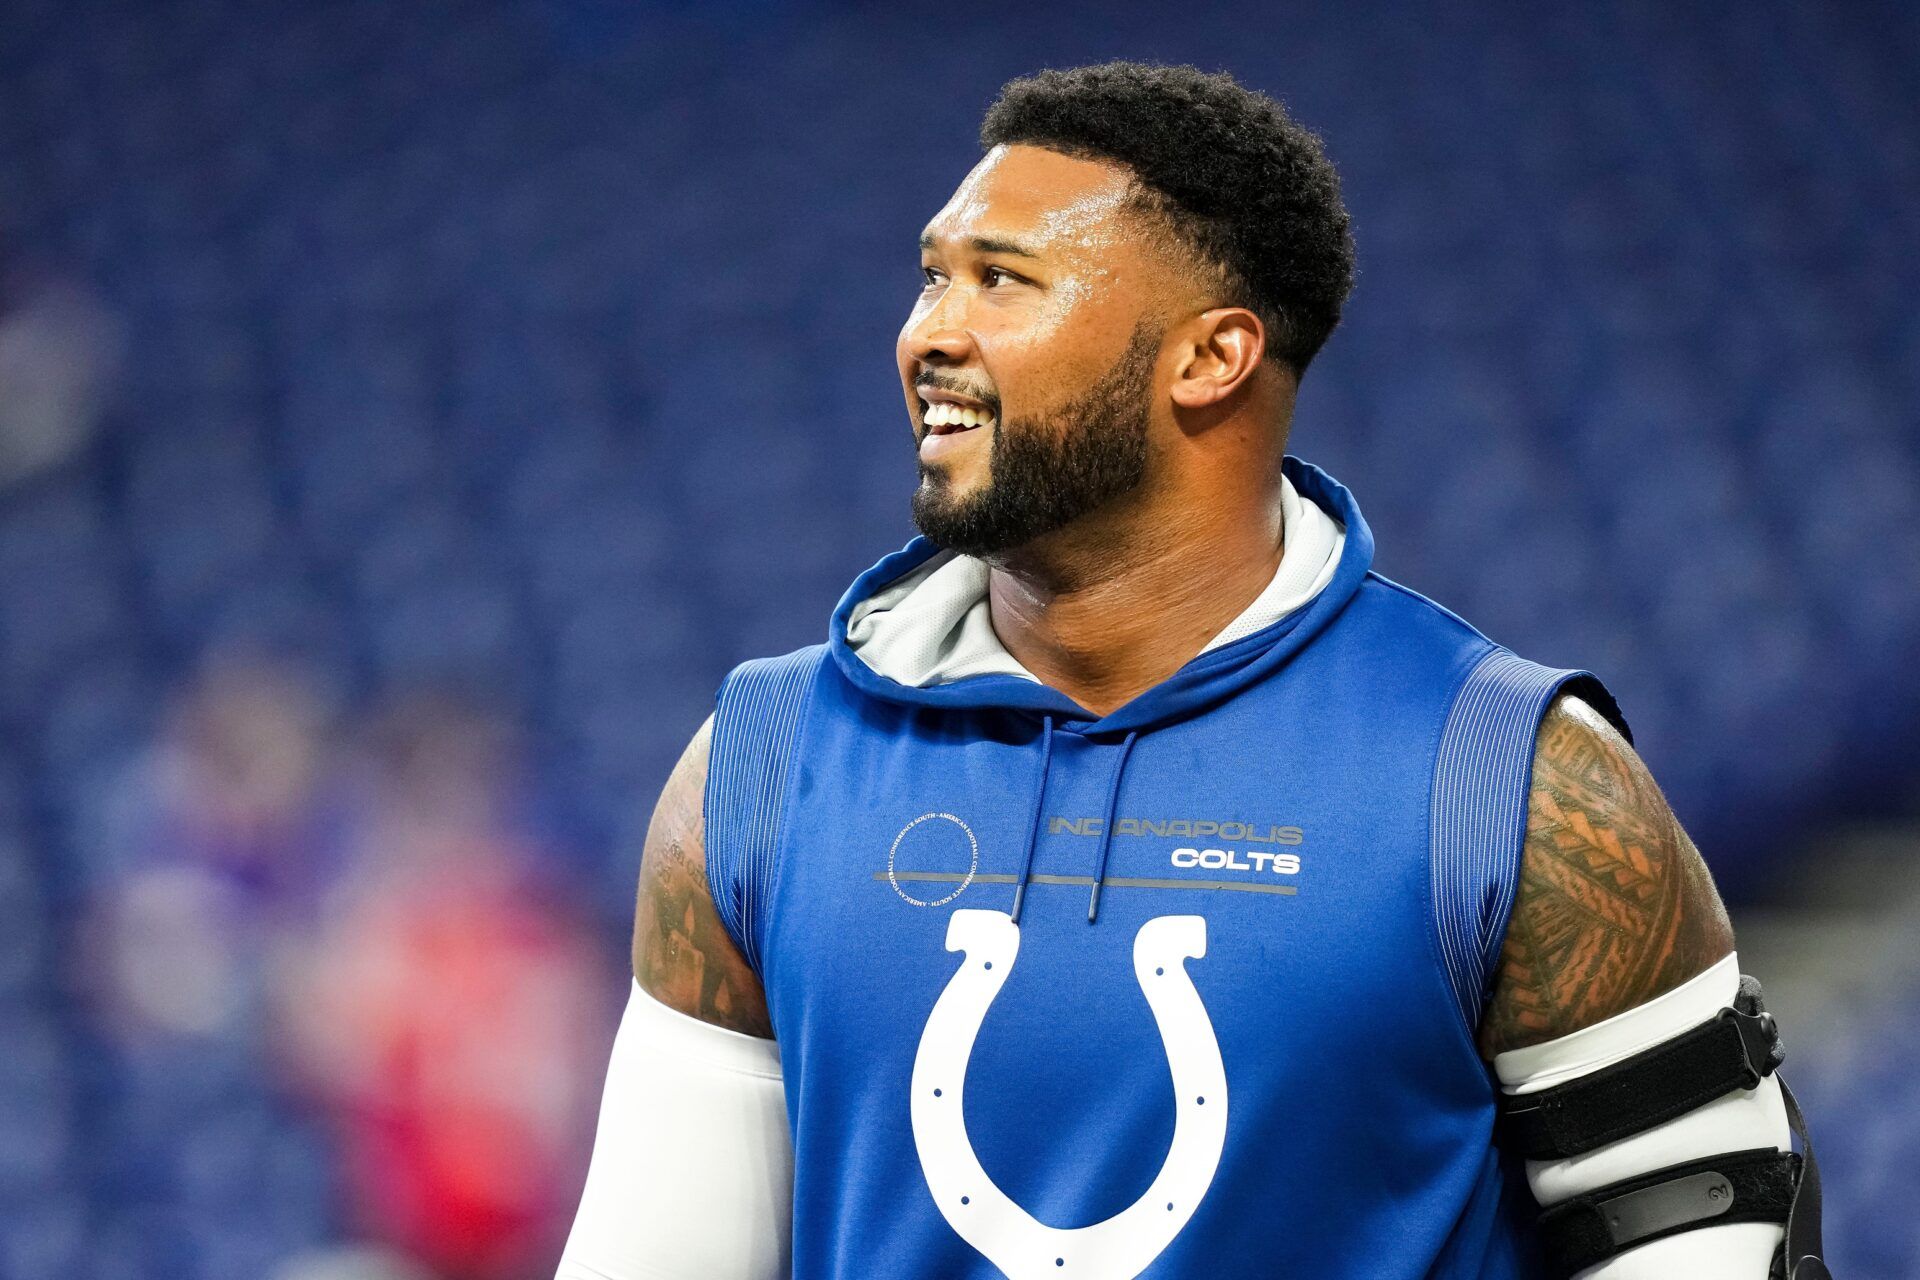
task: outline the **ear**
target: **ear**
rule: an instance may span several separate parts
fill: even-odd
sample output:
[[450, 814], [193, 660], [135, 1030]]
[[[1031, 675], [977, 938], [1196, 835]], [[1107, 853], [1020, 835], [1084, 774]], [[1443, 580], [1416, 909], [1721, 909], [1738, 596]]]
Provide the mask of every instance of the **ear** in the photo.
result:
[[1205, 408], [1225, 400], [1260, 368], [1266, 348], [1263, 324], [1251, 310], [1238, 307], [1221, 307], [1204, 311], [1183, 326], [1170, 394], [1177, 405], [1190, 409]]

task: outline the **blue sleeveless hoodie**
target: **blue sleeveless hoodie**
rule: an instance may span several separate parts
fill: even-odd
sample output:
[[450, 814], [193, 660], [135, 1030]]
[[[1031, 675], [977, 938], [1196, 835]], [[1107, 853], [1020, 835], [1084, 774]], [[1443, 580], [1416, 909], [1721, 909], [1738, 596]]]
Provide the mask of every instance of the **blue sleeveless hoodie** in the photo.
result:
[[722, 920], [763, 981], [783, 1067], [796, 1162], [792, 1273], [796, 1280], [883, 1277], [1150, 1280], [1282, 1275], [1329, 1280], [1520, 1277], [1538, 1274], [1525, 1183], [1490, 1146], [1496, 1089], [1473, 1041], [1515, 893], [1535, 730], [1552, 697], [1571, 690], [1619, 723], [1615, 703], [1588, 673], [1547, 669], [1515, 657], [1439, 606], [1371, 572], [1373, 540], [1349, 492], [1315, 467], [1286, 459], [1297, 491], [1346, 526], [1345, 543], [1329, 585], [1296, 612], [1199, 656], [1116, 711], [1096, 717], [1050, 686], [1000, 673], [917, 688], [876, 673], [846, 639], [854, 607], [939, 552], [920, 537], [855, 580], [832, 616], [829, 643], [736, 667], [718, 692], [706, 802], [708, 879]]

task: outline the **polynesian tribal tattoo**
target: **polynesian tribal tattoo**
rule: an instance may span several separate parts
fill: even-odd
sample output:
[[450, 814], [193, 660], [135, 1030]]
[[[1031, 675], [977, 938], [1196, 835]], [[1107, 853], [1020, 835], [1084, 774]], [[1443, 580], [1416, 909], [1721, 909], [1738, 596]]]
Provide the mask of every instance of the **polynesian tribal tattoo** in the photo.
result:
[[1491, 1001], [1481, 1024], [1479, 1042], [1484, 1056], [1557, 1038], [1634, 1007], [1701, 973], [1733, 949], [1733, 932], [1707, 869], [1638, 755], [1604, 718], [1578, 699], [1559, 698], [1548, 711], [1538, 732], [1520, 880]]
[[773, 1034], [761, 985], [719, 920], [710, 895], [704, 867], [704, 792], [708, 768], [711, 719], [700, 728], [676, 765], [650, 820], [640, 874], [633, 944], [633, 969], [640, 986], [663, 1004], [708, 1023], [766, 1038]]

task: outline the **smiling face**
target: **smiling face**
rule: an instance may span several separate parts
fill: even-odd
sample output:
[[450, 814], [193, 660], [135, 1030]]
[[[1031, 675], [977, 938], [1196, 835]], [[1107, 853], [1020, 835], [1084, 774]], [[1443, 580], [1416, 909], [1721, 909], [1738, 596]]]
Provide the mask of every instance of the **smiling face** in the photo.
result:
[[912, 502], [917, 525], [938, 544], [971, 554], [990, 555], [1023, 545], [1133, 491], [1146, 477], [1167, 302], [1184, 283], [1129, 201], [1131, 178], [1119, 165], [1018, 145], [995, 148], [977, 165], [922, 235], [923, 288], [898, 339], [896, 356], [919, 450], [919, 483]]

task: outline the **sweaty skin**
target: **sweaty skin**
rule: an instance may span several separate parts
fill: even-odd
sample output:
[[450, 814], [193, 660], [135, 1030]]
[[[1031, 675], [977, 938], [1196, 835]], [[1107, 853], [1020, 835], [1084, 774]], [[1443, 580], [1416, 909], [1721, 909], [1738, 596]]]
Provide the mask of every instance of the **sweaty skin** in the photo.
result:
[[[997, 421], [939, 451], [940, 466], [957, 493], [988, 482], [986, 436], [1008, 422], [1039, 421], [1112, 366], [1143, 316], [1166, 321], [1155, 369], [1148, 482], [1121, 502], [990, 561], [990, 619], [1004, 646], [1029, 670], [1097, 715], [1117, 708], [1181, 668], [1270, 581], [1280, 556], [1279, 463], [1292, 416], [1294, 375], [1265, 356], [1264, 329], [1250, 310], [1216, 304], [1206, 281], [1130, 203], [1126, 169], [1026, 145], [991, 150], [927, 226], [921, 242], [925, 285], [897, 339], [896, 356], [916, 441], [926, 439], [919, 388], [931, 385], [998, 408]], [[1732, 932], [1707, 870], [1635, 751], [1584, 702], [1558, 699], [1539, 728], [1519, 889], [1479, 1044], [1488, 1057], [1589, 1026], [1683, 983], [1732, 950]], [[652, 996], [693, 1017], [754, 1035], [772, 1035], [763, 989], [715, 915], [705, 876], [702, 808], [711, 720], [682, 754], [654, 813], [643, 856], [633, 953], [635, 977]]]
[[[1134, 181], [1125, 167], [1030, 146], [1001, 146], [986, 155], [922, 232], [923, 287], [899, 336], [895, 353], [923, 464], [943, 470], [952, 493], [962, 497], [988, 483], [989, 434], [1040, 419], [1112, 367], [1143, 318], [1167, 323], [1155, 362], [1146, 483], [1109, 507], [990, 560], [990, 618], [1003, 645], [1031, 672], [1097, 714], [1106, 714], [1172, 674], [1248, 604], [1271, 579], [1281, 554], [1280, 464], [1295, 382], [1291, 370], [1265, 357], [1265, 331], [1251, 310], [1217, 305], [1211, 271], [1199, 270], [1134, 203]], [[922, 419], [921, 386], [950, 391], [1000, 408], [993, 425], [929, 448]]]

